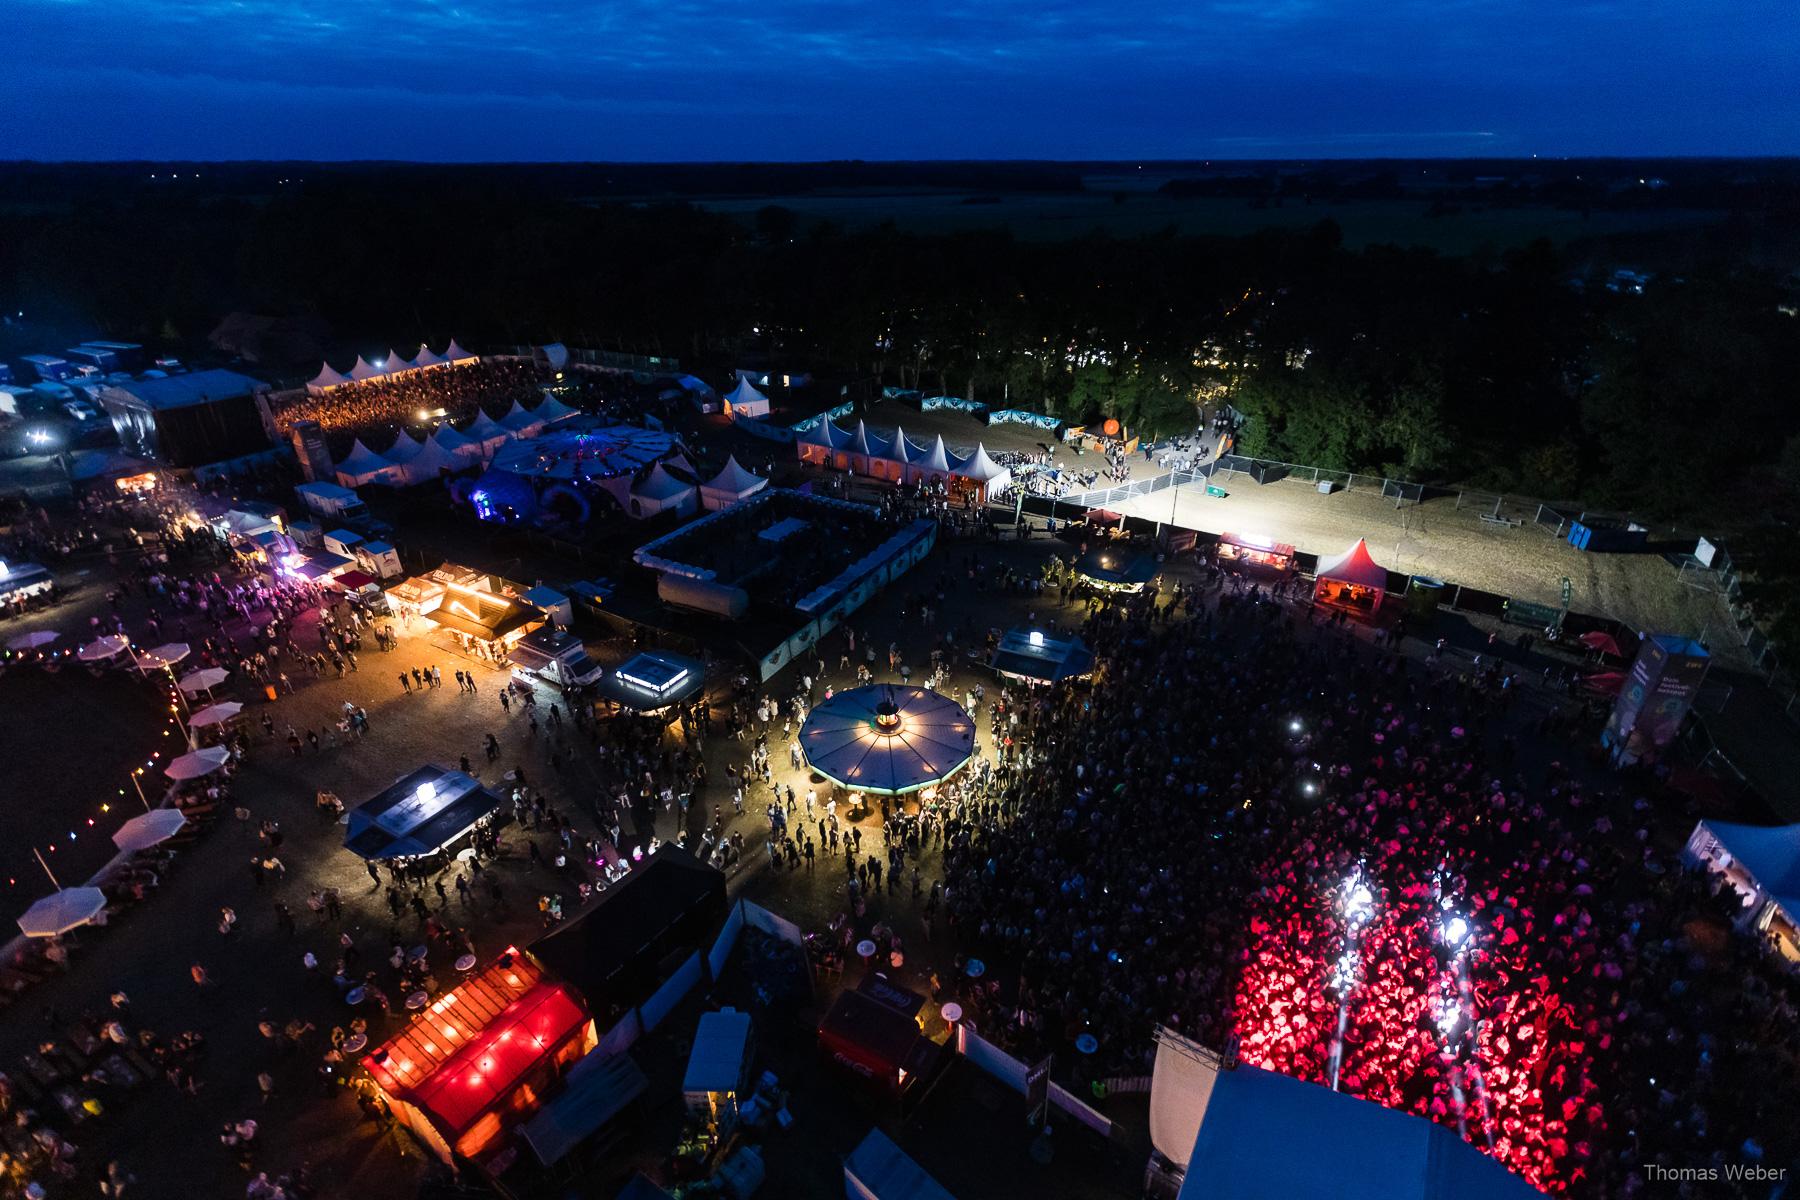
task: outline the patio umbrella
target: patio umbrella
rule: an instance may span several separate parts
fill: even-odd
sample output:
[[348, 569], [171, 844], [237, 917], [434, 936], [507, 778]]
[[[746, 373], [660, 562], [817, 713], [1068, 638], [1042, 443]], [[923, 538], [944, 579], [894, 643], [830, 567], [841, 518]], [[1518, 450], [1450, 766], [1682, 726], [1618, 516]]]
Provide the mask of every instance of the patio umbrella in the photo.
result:
[[185, 817], [178, 809], [164, 808], [150, 811], [126, 821], [111, 839], [122, 851], [133, 852], [158, 845], [178, 833], [188, 823]]
[[220, 769], [230, 757], [230, 752], [223, 747], [209, 747], [182, 755], [171, 761], [164, 773], [178, 782], [202, 777]]
[[194, 714], [190, 722], [190, 727], [204, 727], [227, 722], [241, 712], [243, 706], [240, 702], [228, 701], [211, 705]]
[[203, 691], [209, 692], [229, 677], [229, 670], [217, 667], [209, 667], [192, 672], [178, 680], [182, 691], [190, 695]]
[[190, 647], [185, 643], [166, 643], [147, 652], [137, 660], [142, 668], [159, 668], [171, 666], [184, 660], [190, 653]]
[[78, 659], [89, 662], [100, 661], [114, 657], [126, 649], [129, 643], [123, 636], [110, 635], [101, 637], [81, 648], [77, 655]]
[[1616, 694], [1620, 691], [1625, 680], [1625, 675], [1621, 672], [1613, 671], [1586, 675], [1581, 681], [1581, 686], [1598, 694]]
[[92, 887], [78, 887], [61, 890], [36, 902], [18, 921], [20, 929], [29, 937], [54, 937], [88, 923], [103, 912], [106, 906], [106, 897], [100, 889]]
[[1616, 639], [1610, 634], [1603, 631], [1593, 631], [1580, 636], [1578, 640], [1582, 645], [1606, 655], [1617, 657], [1622, 657], [1622, 652]]
[[15, 636], [7, 642], [8, 649], [17, 650], [32, 650], [39, 649], [58, 640], [61, 636], [60, 632], [53, 630], [37, 630]]

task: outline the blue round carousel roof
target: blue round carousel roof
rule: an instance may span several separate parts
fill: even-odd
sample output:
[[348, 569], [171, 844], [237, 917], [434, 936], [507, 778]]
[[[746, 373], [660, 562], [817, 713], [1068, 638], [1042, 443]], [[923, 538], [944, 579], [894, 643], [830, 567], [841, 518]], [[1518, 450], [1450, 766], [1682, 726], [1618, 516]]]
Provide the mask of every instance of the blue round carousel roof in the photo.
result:
[[609, 478], [633, 474], [676, 453], [675, 441], [670, 434], [626, 425], [603, 425], [577, 420], [572, 428], [560, 427], [537, 437], [509, 442], [496, 453], [491, 468], [533, 478], [563, 481]]
[[973, 754], [974, 721], [953, 699], [922, 687], [876, 685], [838, 693], [812, 710], [800, 730], [800, 745], [808, 763], [818, 773], [847, 788], [880, 794], [901, 794], [925, 788], [949, 776], [966, 763]]

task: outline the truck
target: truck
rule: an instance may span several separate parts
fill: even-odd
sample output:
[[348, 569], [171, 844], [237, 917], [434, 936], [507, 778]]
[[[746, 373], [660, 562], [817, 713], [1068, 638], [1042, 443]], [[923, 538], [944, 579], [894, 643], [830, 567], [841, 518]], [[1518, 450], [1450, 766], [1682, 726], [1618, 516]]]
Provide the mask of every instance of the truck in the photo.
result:
[[368, 508], [354, 490], [329, 482], [319, 481], [299, 484], [295, 490], [306, 509], [334, 528], [341, 525], [353, 525], [367, 522], [370, 516]]
[[596, 683], [604, 676], [604, 669], [588, 655], [584, 642], [573, 633], [547, 624], [521, 638], [510, 650], [511, 671], [514, 678], [526, 682], [541, 680], [565, 690]]

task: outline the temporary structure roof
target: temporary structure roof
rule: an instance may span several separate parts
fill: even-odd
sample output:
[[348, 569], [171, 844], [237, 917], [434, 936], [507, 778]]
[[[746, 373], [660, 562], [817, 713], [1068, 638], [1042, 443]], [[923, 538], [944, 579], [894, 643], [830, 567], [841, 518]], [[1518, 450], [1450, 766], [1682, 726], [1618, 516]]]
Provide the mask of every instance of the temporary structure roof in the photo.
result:
[[477, 356], [460, 347], [453, 338], [448, 345], [444, 356], [446, 361], [454, 362], [475, 359]]
[[432, 352], [427, 345], [421, 343], [418, 353], [414, 361], [417, 367], [428, 367], [441, 365], [448, 360]]
[[352, 487], [372, 481], [381, 480], [392, 472], [393, 465], [388, 459], [372, 451], [359, 438], [354, 441], [351, 452], [336, 465], [336, 474], [340, 483]]
[[[1199, 1103], [1204, 1108], [1179, 1197], [1184, 1200], [1226, 1195], [1235, 1200], [1283, 1200], [1303, 1196], [1351, 1200], [1523, 1200], [1541, 1195], [1531, 1184], [1460, 1138], [1454, 1129], [1324, 1087], [1242, 1063], [1231, 1070], [1217, 1070]], [[1306, 1130], [1307, 1153], [1294, 1154], [1294, 1131]]]
[[632, 488], [632, 494], [638, 497], [665, 502], [678, 499], [695, 490], [695, 485], [683, 482], [667, 471], [661, 462], [656, 462], [644, 479]]
[[[608, 1053], [597, 1047], [570, 1069], [565, 1090], [521, 1127], [519, 1133], [544, 1166], [553, 1166], [647, 1091], [650, 1083], [629, 1053]], [[666, 1199], [667, 1192], [658, 1192]]]
[[916, 460], [922, 453], [918, 448], [912, 445], [907, 438], [902, 427], [896, 426], [887, 456], [891, 460], [903, 463], [910, 463]]
[[391, 349], [383, 364], [383, 369], [390, 374], [415, 368], [418, 364], [396, 351]]
[[499, 420], [499, 424], [516, 436], [527, 436], [541, 429], [545, 422], [534, 413], [525, 409], [519, 401], [515, 400], [511, 410]]
[[727, 503], [753, 495], [768, 486], [768, 479], [750, 472], [737, 463], [734, 454], [717, 475], [701, 485], [703, 500]]
[[954, 463], [951, 470], [954, 474], [986, 484], [991, 485], [1010, 479], [1010, 469], [994, 462], [987, 453], [984, 445], [978, 443], [974, 453]]
[[466, 456], [460, 456], [447, 449], [435, 437], [427, 440], [417, 455], [407, 462], [402, 469], [403, 482], [409, 486], [438, 480], [442, 471], [456, 471], [467, 465]]
[[952, 1195], [882, 1131], [875, 1127], [845, 1160], [844, 1169], [847, 1183], [854, 1182], [855, 1188], [846, 1187], [848, 1195], [875, 1197], [879, 1200], [956, 1200]]
[[429, 440], [445, 451], [461, 459], [478, 458], [482, 451], [482, 443], [458, 431], [447, 423], [438, 428]]
[[951, 471], [945, 444], [942, 436], [938, 435], [928, 450], [921, 456], [912, 460], [912, 465], [925, 472], [935, 472], [948, 475]]
[[683, 1082], [683, 1093], [710, 1092], [733, 1092], [740, 1086], [745, 1069], [751, 1030], [751, 1018], [748, 1012], [728, 1008], [703, 1014], [696, 1030]]
[[397, 435], [394, 442], [384, 456], [390, 463], [398, 465], [404, 464], [415, 458], [423, 447], [423, 443], [405, 430], [401, 430]]
[[546, 393], [544, 400], [533, 412], [534, 416], [546, 424], [577, 414], [579, 410], [570, 407], [553, 394]]
[[490, 416], [483, 410], [478, 409], [478, 415], [462, 433], [467, 437], [486, 446], [496, 445], [504, 441], [511, 435], [508, 429]]
[[381, 376], [384, 372], [366, 361], [363, 357], [359, 355], [349, 374], [352, 380], [361, 381]]
[[[821, 774], [847, 788], [881, 794], [904, 794], [925, 788], [956, 772], [973, 754], [974, 722], [955, 700], [925, 688], [875, 684], [838, 693], [815, 707], [802, 726], [799, 739], [808, 763]], [[888, 706], [892, 706], [892, 725], [883, 725]]]
[[1329, 579], [1385, 591], [1388, 585], [1388, 572], [1373, 560], [1366, 543], [1366, 539], [1360, 539], [1353, 547], [1333, 559], [1321, 561], [1315, 576], [1321, 580]]
[[1766, 827], [1708, 820], [1700, 822], [1687, 845], [1686, 856], [1690, 861], [1716, 867], [1734, 864], [1750, 877], [1750, 881], [1766, 901], [1775, 903], [1794, 920], [1800, 923], [1800, 824]]
[[430, 855], [461, 838], [483, 818], [502, 807], [501, 799], [463, 772], [427, 765], [407, 774], [350, 812], [346, 825], [345, 847], [369, 861]]
[[871, 434], [864, 421], [859, 420], [854, 432], [850, 434], [847, 448], [852, 452], [878, 458], [888, 457], [890, 445], [877, 434]]
[[746, 377], [740, 375], [737, 384], [725, 398], [732, 405], [768, 405], [768, 397], [763, 393]]
[[306, 384], [309, 391], [320, 392], [352, 381], [349, 377], [336, 371], [327, 363], [322, 363], [321, 372]]
[[815, 427], [807, 431], [799, 440], [803, 444], [821, 446], [832, 449], [839, 449], [846, 446], [849, 437], [828, 419], [822, 419]]

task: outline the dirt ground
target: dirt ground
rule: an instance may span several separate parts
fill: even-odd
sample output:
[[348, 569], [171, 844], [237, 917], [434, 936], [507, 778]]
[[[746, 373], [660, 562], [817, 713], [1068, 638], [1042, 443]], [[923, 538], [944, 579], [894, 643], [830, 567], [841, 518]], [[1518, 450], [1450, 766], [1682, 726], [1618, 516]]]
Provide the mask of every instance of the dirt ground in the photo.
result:
[[1292, 544], [1302, 553], [1335, 556], [1365, 537], [1375, 560], [1392, 571], [1424, 575], [1534, 603], [1560, 607], [1563, 578], [1570, 580], [1572, 610], [1617, 619], [1640, 631], [1680, 634], [1704, 640], [1722, 662], [1739, 666], [1744, 661], [1721, 596], [1682, 583], [1676, 567], [1656, 553], [1611, 554], [1577, 551], [1546, 526], [1509, 527], [1482, 521], [1483, 507], [1456, 508], [1454, 497], [1399, 508], [1373, 491], [1353, 490], [1321, 495], [1313, 484], [1287, 478], [1262, 486], [1242, 474], [1224, 481], [1225, 498], [1210, 497], [1196, 484], [1121, 501], [1110, 507], [1126, 515], [1173, 524], [1184, 529], [1261, 535]]

